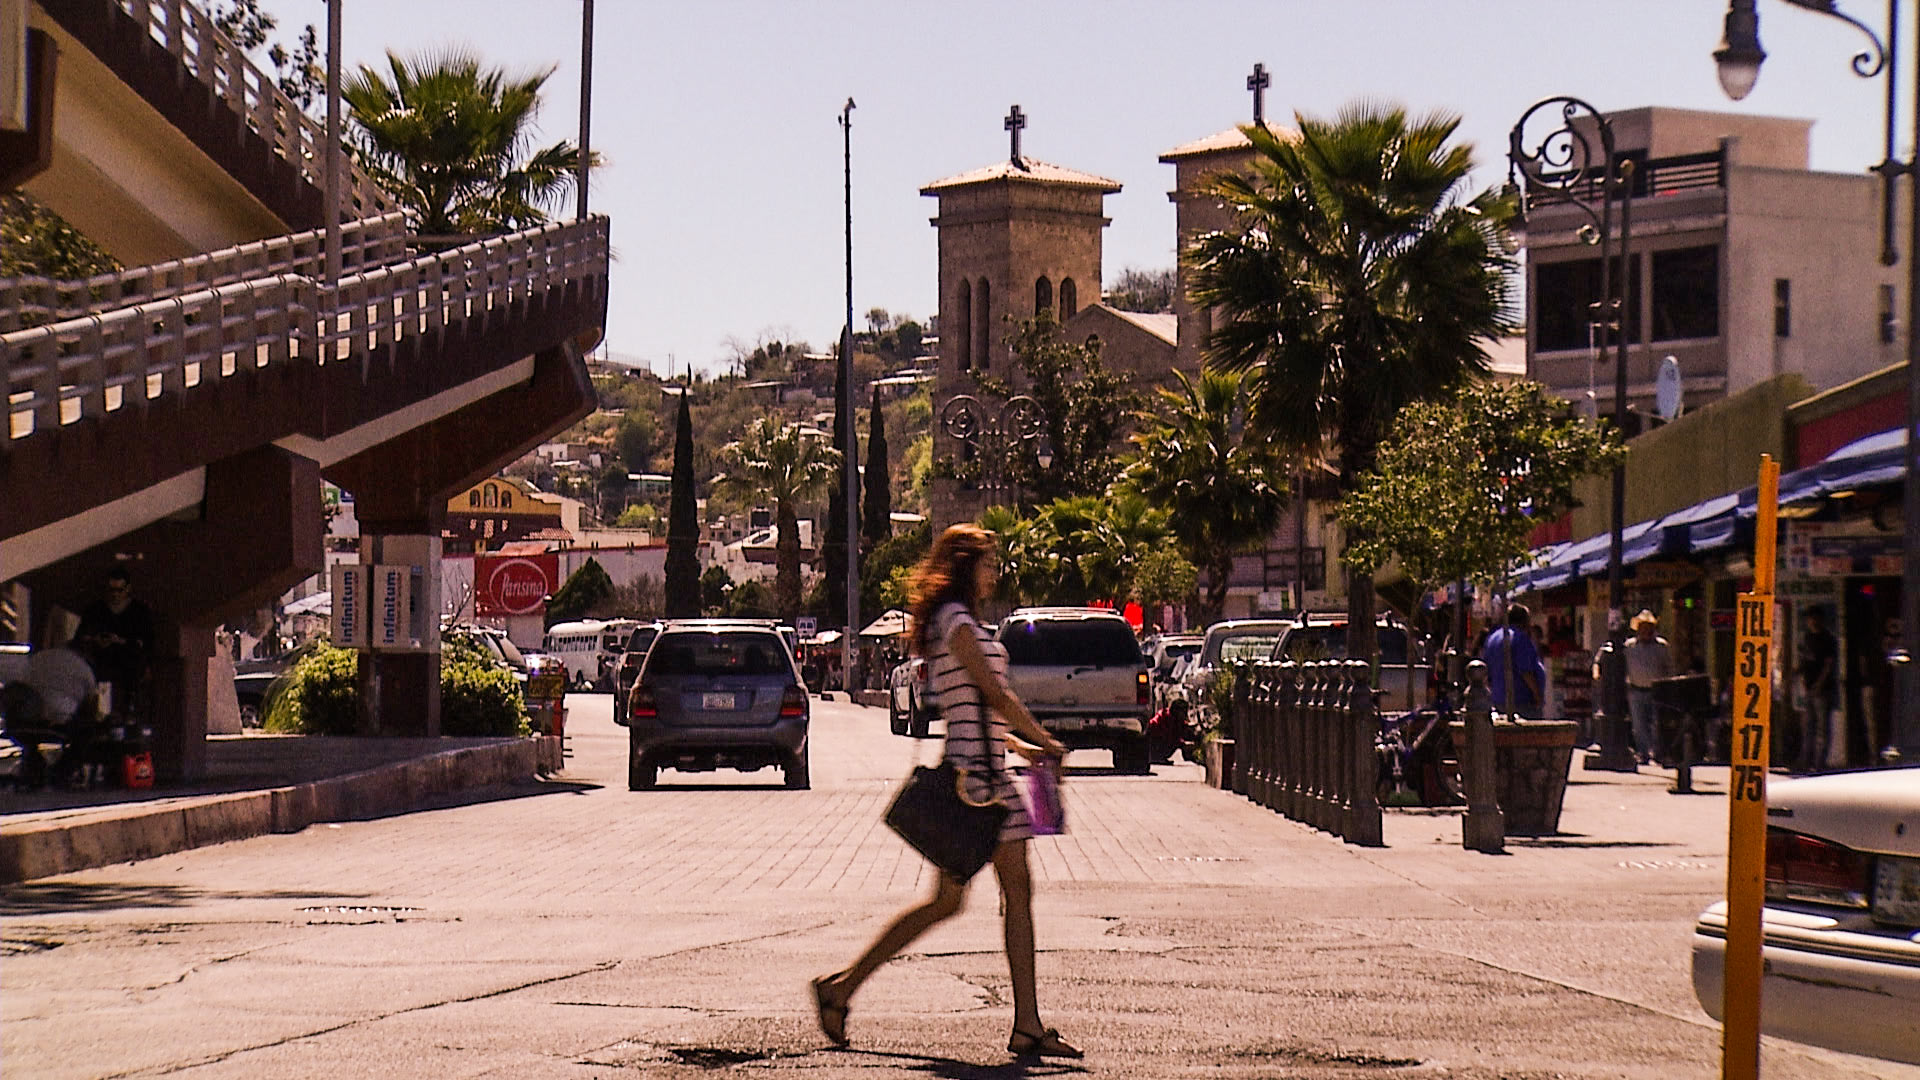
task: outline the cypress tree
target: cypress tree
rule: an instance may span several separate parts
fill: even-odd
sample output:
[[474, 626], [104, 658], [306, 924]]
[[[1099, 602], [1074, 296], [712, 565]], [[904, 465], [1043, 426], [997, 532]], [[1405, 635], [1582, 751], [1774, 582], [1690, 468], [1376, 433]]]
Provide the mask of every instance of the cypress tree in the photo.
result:
[[693, 466], [694, 450], [690, 411], [691, 375], [686, 390], [680, 395], [676, 426], [674, 461], [671, 476], [667, 555], [665, 567], [664, 596], [665, 615], [669, 618], [698, 618], [701, 612], [698, 557], [699, 527], [695, 497]]
[[[818, 625], [824, 628], [844, 628], [846, 615], [847, 506], [845, 500], [848, 469], [854, 468], [855, 454], [847, 452], [846, 433], [849, 425], [850, 393], [846, 371], [850, 365], [836, 364], [835, 416], [832, 446], [841, 453], [842, 468], [829, 495], [826, 526], [821, 551], [823, 562], [823, 594], [827, 605]], [[842, 349], [846, 348], [849, 334], [842, 337]]]
[[891, 507], [888, 453], [879, 387], [872, 388], [869, 435], [865, 473], [862, 512], [863, 555], [872, 551], [891, 536]]

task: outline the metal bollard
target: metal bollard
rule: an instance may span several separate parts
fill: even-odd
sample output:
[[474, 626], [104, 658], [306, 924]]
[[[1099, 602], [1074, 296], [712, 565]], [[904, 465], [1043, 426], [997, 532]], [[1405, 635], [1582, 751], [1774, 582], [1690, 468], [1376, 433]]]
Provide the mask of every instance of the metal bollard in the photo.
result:
[[1343, 835], [1348, 842], [1365, 846], [1383, 846], [1383, 825], [1377, 790], [1378, 762], [1376, 747], [1379, 735], [1379, 720], [1370, 683], [1370, 665], [1364, 660], [1349, 660], [1346, 664], [1350, 682], [1348, 723], [1344, 726], [1348, 736], [1345, 757], [1348, 790], [1346, 824]]
[[1465, 746], [1459, 750], [1460, 764], [1468, 805], [1463, 821], [1462, 843], [1464, 848], [1496, 855], [1504, 851], [1504, 814], [1497, 804], [1492, 706], [1486, 664], [1476, 659], [1468, 665], [1468, 685], [1464, 705]]
[[1296, 746], [1299, 686], [1297, 665], [1291, 661], [1282, 661], [1277, 666], [1276, 710], [1276, 739], [1275, 754], [1272, 764], [1272, 784], [1275, 810], [1290, 818], [1298, 818], [1298, 752]]
[[1306, 794], [1305, 812], [1300, 820], [1316, 828], [1323, 827], [1327, 795], [1321, 766], [1324, 760], [1325, 704], [1327, 680], [1323, 662], [1316, 661], [1307, 665], [1308, 680], [1307, 706], [1303, 713], [1303, 765]]
[[1228, 737], [1233, 741], [1234, 751], [1231, 771], [1223, 781], [1223, 786], [1236, 793], [1244, 794], [1246, 769], [1245, 758], [1245, 734], [1248, 727], [1248, 704], [1251, 691], [1251, 668], [1246, 662], [1233, 664], [1234, 680], [1232, 691], [1232, 711], [1231, 722], [1228, 726]]
[[1243, 741], [1236, 749], [1236, 756], [1243, 763], [1240, 793], [1254, 803], [1260, 802], [1257, 793], [1262, 770], [1261, 747], [1267, 722], [1267, 701], [1268, 693], [1264, 660], [1255, 660], [1248, 665], [1250, 685], [1248, 702], [1247, 723], [1243, 725]]

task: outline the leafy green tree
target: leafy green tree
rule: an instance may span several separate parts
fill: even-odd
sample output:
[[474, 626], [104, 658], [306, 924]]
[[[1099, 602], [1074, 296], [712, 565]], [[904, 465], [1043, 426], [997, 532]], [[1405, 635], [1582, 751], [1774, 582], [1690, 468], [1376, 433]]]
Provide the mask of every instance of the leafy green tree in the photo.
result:
[[665, 566], [664, 603], [666, 617], [675, 619], [696, 618], [700, 613], [698, 548], [699, 530], [693, 467], [694, 448], [690, 406], [691, 387], [680, 395], [676, 419], [675, 453], [671, 477], [667, 551]]
[[[1247, 375], [1252, 426], [1288, 451], [1314, 454], [1330, 446], [1343, 489], [1351, 489], [1373, 465], [1379, 445], [1400, 409], [1411, 402], [1434, 399], [1487, 370], [1484, 343], [1508, 331], [1511, 310], [1505, 228], [1514, 207], [1495, 189], [1469, 195], [1464, 188], [1474, 163], [1471, 146], [1453, 142], [1460, 120], [1444, 113], [1413, 119], [1403, 109], [1363, 104], [1346, 108], [1331, 121], [1297, 116], [1298, 138], [1245, 126], [1256, 156], [1252, 172], [1220, 174], [1205, 189], [1238, 216], [1235, 228], [1202, 236], [1188, 251], [1193, 300], [1224, 315], [1206, 343], [1210, 365]], [[1374, 655], [1374, 599], [1370, 577], [1349, 568], [1349, 655]]]
[[554, 68], [520, 76], [484, 66], [474, 54], [455, 50], [408, 58], [388, 52], [386, 73], [364, 64], [346, 80], [341, 93], [350, 110], [362, 162], [407, 210], [417, 231], [428, 236], [508, 231], [537, 224], [572, 190], [580, 150], [565, 140], [535, 150], [530, 135], [544, 84]]
[[700, 577], [700, 590], [703, 609], [711, 614], [723, 611], [728, 601], [729, 594], [734, 584], [725, 568], [717, 564], [710, 566]]
[[924, 521], [887, 539], [872, 550], [862, 564], [862, 609], [877, 615], [889, 608], [904, 608], [906, 604], [899, 602], [905, 594], [890, 596], [887, 590], [899, 570], [910, 573], [929, 551], [931, 544], [931, 525]]
[[[1008, 463], [1008, 478], [1023, 491], [1029, 505], [1103, 493], [1119, 472], [1122, 458], [1114, 452], [1130, 416], [1145, 403], [1126, 375], [1107, 370], [1100, 360], [1098, 345], [1065, 342], [1051, 313], [1019, 323], [1012, 341], [1016, 363], [1026, 378], [1023, 392], [1034, 399], [1042, 411], [1050, 463], [1041, 466], [1039, 446], [1023, 443]], [[1017, 392], [1009, 382], [989, 376], [978, 376], [979, 385], [991, 395], [1005, 399]]]
[[799, 504], [816, 497], [839, 473], [840, 455], [814, 434], [796, 425], [787, 425], [772, 417], [763, 417], [753, 423], [729, 452], [725, 477], [718, 487], [751, 500], [764, 500], [773, 503], [776, 528], [776, 575], [774, 593], [775, 608], [786, 618], [799, 614], [802, 602], [798, 513]]
[[1103, 298], [1104, 302], [1117, 310], [1146, 313], [1172, 312], [1177, 278], [1175, 268], [1168, 267], [1154, 270], [1125, 269]]
[[557, 623], [583, 618], [596, 606], [611, 598], [615, 592], [615, 586], [611, 578], [597, 560], [590, 558], [566, 579], [547, 603], [546, 624], [549, 628]]
[[1625, 453], [1614, 431], [1571, 416], [1565, 402], [1551, 398], [1540, 384], [1475, 381], [1444, 401], [1415, 403], [1402, 410], [1372, 469], [1340, 502], [1341, 521], [1361, 535], [1349, 546], [1348, 561], [1369, 575], [1395, 557], [1408, 578], [1425, 590], [1453, 582], [1498, 583], [1529, 553], [1532, 530], [1575, 506], [1575, 481], [1613, 466]]
[[1184, 606], [1194, 597], [1197, 587], [1199, 570], [1176, 550], [1164, 546], [1151, 551], [1140, 560], [1135, 570], [1131, 597], [1150, 613], [1156, 613], [1164, 606]]
[[884, 542], [892, 533], [891, 515], [892, 511], [888, 445], [879, 387], [873, 387], [869, 418], [869, 431], [862, 506], [862, 537], [865, 549], [870, 552]]
[[[302, 109], [310, 109], [316, 101], [324, 101], [326, 87], [324, 57], [318, 45], [316, 28], [309, 23], [302, 29], [292, 50], [277, 41], [268, 46], [267, 57], [275, 70], [279, 89]], [[211, 6], [209, 13], [214, 26], [220, 30], [243, 52], [251, 52], [268, 43], [270, 34], [278, 25], [277, 18], [261, 9], [258, 0], [232, 0]]]
[[1186, 560], [1208, 571], [1204, 618], [1209, 621], [1222, 617], [1234, 554], [1262, 546], [1279, 525], [1288, 499], [1281, 480], [1287, 460], [1273, 442], [1245, 431], [1241, 422], [1245, 401], [1243, 378], [1235, 373], [1208, 370], [1196, 380], [1176, 371], [1177, 386], [1156, 390], [1158, 411], [1141, 413], [1142, 430], [1133, 436], [1139, 452], [1119, 484], [1169, 512], [1170, 528]]
[[78, 279], [121, 270], [121, 264], [56, 214], [22, 191], [0, 193], [0, 277], [37, 276], [61, 279]]
[[663, 448], [660, 423], [651, 410], [629, 410], [621, 419], [614, 432], [614, 446], [621, 461], [628, 472], [643, 473], [652, 471], [654, 459]]
[[736, 585], [730, 595], [726, 613], [730, 618], [777, 618], [782, 609], [773, 595], [761, 581], [749, 579]]
[[627, 528], [644, 529], [650, 532], [657, 532], [660, 524], [660, 514], [657, 508], [650, 503], [641, 502], [629, 506], [622, 511], [615, 521], [615, 526], [619, 528]]
[[992, 507], [981, 517], [981, 525], [997, 535], [1001, 543], [1002, 591], [1014, 603], [1081, 606], [1094, 601], [1121, 601], [1131, 594], [1134, 574], [1141, 561], [1167, 538], [1167, 515], [1136, 495], [1112, 497], [1082, 496], [1047, 503], [1025, 518], [1008, 507]]

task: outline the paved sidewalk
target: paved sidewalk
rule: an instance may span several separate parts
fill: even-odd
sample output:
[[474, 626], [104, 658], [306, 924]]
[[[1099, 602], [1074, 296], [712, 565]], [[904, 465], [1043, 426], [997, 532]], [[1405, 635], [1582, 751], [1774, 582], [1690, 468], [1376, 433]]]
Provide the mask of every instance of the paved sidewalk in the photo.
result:
[[310, 737], [250, 734], [209, 737], [209, 775], [195, 783], [142, 790], [0, 792], [0, 883], [17, 882], [265, 834], [295, 832], [313, 823], [363, 819], [425, 807], [454, 794], [492, 786], [528, 783], [564, 765], [556, 739]]

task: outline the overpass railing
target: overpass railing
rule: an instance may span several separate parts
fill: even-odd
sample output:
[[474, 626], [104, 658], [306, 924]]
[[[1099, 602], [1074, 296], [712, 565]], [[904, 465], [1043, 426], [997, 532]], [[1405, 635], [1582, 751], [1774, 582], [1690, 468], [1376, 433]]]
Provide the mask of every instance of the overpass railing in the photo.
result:
[[7, 388], [7, 443], [135, 406], [144, 406], [274, 364], [359, 362], [364, 378], [373, 378], [372, 358], [385, 347], [459, 330], [483, 332], [525, 315], [534, 301], [576, 282], [605, 278], [609, 259], [607, 220], [596, 216], [583, 222], [555, 223], [365, 269], [328, 288], [308, 275], [280, 273], [198, 290], [0, 335], [0, 376]]
[[[273, 77], [260, 69], [217, 27], [207, 13], [187, 0], [116, 0], [122, 10], [142, 28], [150, 38], [174, 56], [199, 82], [229, 105], [257, 135], [268, 142], [316, 188], [324, 188], [324, 162], [319, 149], [326, 145], [324, 129], [283, 92]], [[394, 201], [364, 169], [350, 159], [343, 161], [342, 215], [346, 218], [371, 218], [394, 208]]]
[[[82, 279], [56, 279], [33, 276], [0, 278], [0, 334], [212, 288], [287, 274], [318, 279], [324, 275], [324, 230], [313, 230], [265, 239], [211, 252]], [[406, 256], [409, 246], [404, 213], [396, 211], [376, 217], [341, 224], [342, 271], [351, 272], [394, 262]]]
[[1382, 815], [1377, 793], [1378, 763], [1376, 748], [1380, 727], [1365, 660], [1262, 661], [1249, 665], [1235, 681], [1235, 761], [1232, 787], [1253, 801], [1293, 819], [1333, 833], [1351, 843], [1378, 846], [1382, 841]]

